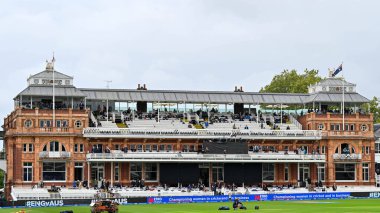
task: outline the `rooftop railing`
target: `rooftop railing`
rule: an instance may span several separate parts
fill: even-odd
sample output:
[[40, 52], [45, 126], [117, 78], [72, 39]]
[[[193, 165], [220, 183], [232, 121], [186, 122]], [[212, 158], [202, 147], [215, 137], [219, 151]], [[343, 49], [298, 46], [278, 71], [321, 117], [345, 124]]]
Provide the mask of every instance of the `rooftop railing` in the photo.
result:
[[83, 133], [84, 137], [95, 138], [108, 138], [112, 137], [117, 138], [225, 138], [227, 137], [247, 139], [265, 139], [269, 138], [284, 139], [295, 139], [314, 140], [321, 139], [322, 135], [321, 131], [313, 130], [253, 130], [223, 129], [221, 130], [215, 129], [149, 129], [135, 128], [137, 129], [127, 128], [84, 128]]

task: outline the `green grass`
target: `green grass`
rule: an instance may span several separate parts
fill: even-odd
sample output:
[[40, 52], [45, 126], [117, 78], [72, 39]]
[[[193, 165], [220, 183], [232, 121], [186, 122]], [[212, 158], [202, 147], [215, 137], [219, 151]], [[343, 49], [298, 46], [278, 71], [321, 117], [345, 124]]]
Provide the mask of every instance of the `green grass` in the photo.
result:
[[[313, 200], [307, 201], [274, 201], [252, 202], [245, 202], [244, 204], [249, 209], [234, 211], [235, 210], [225, 211], [219, 211], [217, 210], [219, 206], [229, 206], [231, 209], [232, 203], [209, 203], [187, 204], [144, 204], [120, 206], [119, 213], [217, 213], [240, 212], [244, 212], [248, 213], [255, 212], [261, 212], [270, 213], [274, 212], [287, 213], [309, 213], [313, 212], [324, 213], [338, 213], [342, 212], [347, 213], [353, 213], [358, 212], [363, 213], [380, 212], [380, 199], [356, 199], [354, 200], [323, 200], [317, 201]], [[66, 207], [44, 208], [31, 208], [25, 209], [27, 213], [58, 213], [63, 210], [72, 210], [76, 213], [90, 213], [90, 207], [86, 206], [81, 206], [79, 207]], [[13, 208], [9, 209], [0, 209], [0, 213], [14, 213], [21, 210], [20, 208]], [[257, 204], [260, 208], [258, 211], [253, 208]]]

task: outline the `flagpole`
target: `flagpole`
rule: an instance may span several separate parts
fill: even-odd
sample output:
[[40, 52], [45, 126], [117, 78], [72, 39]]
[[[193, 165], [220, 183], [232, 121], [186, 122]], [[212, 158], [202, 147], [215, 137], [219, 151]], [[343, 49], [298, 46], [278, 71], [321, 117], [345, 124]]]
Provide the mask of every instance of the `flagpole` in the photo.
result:
[[52, 104], [53, 112], [53, 125], [51, 126], [55, 127], [55, 76], [54, 67], [54, 63], [55, 59], [54, 58], [54, 53], [53, 55], [52, 64], [53, 84], [53, 106]]
[[345, 100], [344, 99], [345, 93], [344, 78], [342, 74], [342, 77], [343, 90], [342, 95], [343, 93], [342, 98], [342, 102], [343, 112], [343, 117], [342, 115], [343, 123], [342, 121], [343, 125], [343, 132], [345, 129], [345, 103], [344, 105]]
[[[343, 131], [345, 131], [345, 103], [344, 105], [345, 101], [345, 88], [344, 79], [344, 75], [342, 71], [342, 83], [343, 87], [342, 96], [342, 100], [343, 114], [342, 119], [343, 127]], [[343, 65], [343, 62], [342, 63]]]

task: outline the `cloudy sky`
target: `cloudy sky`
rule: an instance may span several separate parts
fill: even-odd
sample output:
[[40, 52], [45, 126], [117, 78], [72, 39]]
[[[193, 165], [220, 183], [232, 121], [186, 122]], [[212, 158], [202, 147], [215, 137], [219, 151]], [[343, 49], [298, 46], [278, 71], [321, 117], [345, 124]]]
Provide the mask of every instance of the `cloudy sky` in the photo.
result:
[[3, 118], [14, 108], [12, 98], [27, 86], [25, 78], [44, 69], [46, 59], [51, 59], [54, 50], [57, 70], [74, 77], [75, 87], [106, 87], [106, 80], [112, 80], [110, 88], [136, 88], [138, 83], [146, 83], [149, 89], [173, 89], [218, 90], [232, 91], [235, 85], [242, 86], [248, 91], [257, 91], [271, 80], [274, 75], [285, 69], [319, 69], [322, 76], [327, 76], [327, 68], [336, 67], [343, 61], [343, 69], [346, 80], [357, 83], [359, 92], [369, 98], [378, 95], [379, 68], [380, 26], [380, 1], [344, 0], [307, 1], [265, 0], [261, 1], [229, 0], [175, 0], [127, 1], [123, 0], [59, 1], [0, 1], [0, 47], [1, 83], [0, 113]]

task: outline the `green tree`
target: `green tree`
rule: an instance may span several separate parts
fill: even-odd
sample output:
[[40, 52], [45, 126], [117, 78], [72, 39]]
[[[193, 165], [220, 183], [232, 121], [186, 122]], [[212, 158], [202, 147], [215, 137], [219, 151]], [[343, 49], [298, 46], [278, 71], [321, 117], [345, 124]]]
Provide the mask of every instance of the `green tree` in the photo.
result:
[[4, 188], [4, 171], [0, 170], [0, 188]]
[[310, 70], [306, 69], [303, 74], [298, 74], [296, 70], [290, 70], [292, 71], [286, 70], [282, 71], [281, 74], [274, 76], [270, 84], [267, 85], [263, 88], [261, 88], [260, 92], [265, 93], [308, 93], [308, 87], [310, 84], [314, 84], [318, 82], [322, 79], [318, 74], [318, 70], [313, 70], [315, 69]]
[[367, 107], [372, 114], [373, 112], [374, 122], [375, 123], [380, 123], [380, 112], [379, 101], [377, 97], [373, 97], [373, 98], [367, 105]]

